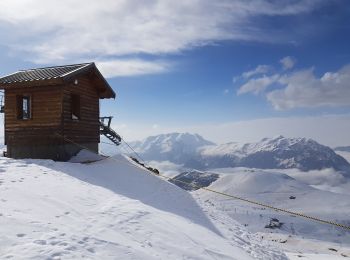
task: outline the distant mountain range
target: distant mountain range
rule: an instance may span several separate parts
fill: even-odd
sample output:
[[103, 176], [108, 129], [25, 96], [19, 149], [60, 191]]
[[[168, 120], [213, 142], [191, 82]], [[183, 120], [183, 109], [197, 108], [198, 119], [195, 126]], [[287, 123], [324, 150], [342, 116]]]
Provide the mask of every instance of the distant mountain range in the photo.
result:
[[214, 143], [204, 139], [204, 138], [197, 134], [181, 133], [171, 133], [169, 134], [163, 134], [155, 136], [151, 136], [142, 141], [131, 142], [131, 144], [138, 153], [142, 155], [142, 158], [146, 160], [165, 161], [170, 161], [177, 164], [184, 164], [191, 158], [196, 155], [197, 155], [199, 148], [206, 146], [211, 146], [215, 145]]
[[350, 170], [350, 165], [344, 158], [337, 154], [329, 147], [322, 145], [311, 139], [301, 138], [286, 138], [282, 136], [271, 138], [264, 138], [260, 142], [243, 144], [233, 143], [229, 143], [217, 145], [210, 141], [206, 140], [198, 134], [180, 133], [171, 133], [148, 137], [143, 141], [133, 142], [132, 145], [135, 149], [145, 160], [168, 161], [178, 164], [182, 164], [186, 168], [202, 170], [231, 167], [243, 167], [269, 169], [280, 169], [297, 168], [304, 171], [327, 168], [333, 168], [336, 170]]

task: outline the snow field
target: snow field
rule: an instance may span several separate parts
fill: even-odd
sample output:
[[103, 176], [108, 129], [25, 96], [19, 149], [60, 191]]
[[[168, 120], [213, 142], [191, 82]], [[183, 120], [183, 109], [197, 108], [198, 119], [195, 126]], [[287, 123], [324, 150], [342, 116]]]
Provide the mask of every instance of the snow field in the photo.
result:
[[[209, 193], [203, 190], [199, 190], [194, 193], [201, 204], [208, 204], [245, 226], [251, 232], [260, 236], [262, 240], [272, 244], [282, 250], [291, 254], [296, 252], [312, 254], [321, 254], [344, 257], [350, 255], [350, 232], [344, 229], [275, 211], [232, 199], [228, 199], [222, 196]], [[239, 168], [215, 169], [214, 172], [221, 173], [222, 177], [212, 184], [209, 188], [219, 191], [290, 210], [349, 225], [350, 215], [350, 199], [349, 194], [342, 194], [316, 189], [283, 173], [253, 169]], [[280, 229], [270, 229], [264, 228], [273, 217], [284, 223]], [[335, 247], [337, 251], [328, 250]], [[296, 199], [289, 199], [293, 195]]]
[[177, 259], [286, 259], [285, 255], [279, 251], [261, 245], [257, 241], [251, 240], [244, 227], [228, 218], [231, 230], [227, 231], [226, 223], [220, 220], [220, 211], [212, 214], [216, 218], [210, 219], [209, 213], [203, 211], [191, 194], [150, 174], [143, 169], [136, 166], [123, 156], [119, 156], [90, 164], [68, 163], [61, 163], [48, 160], [17, 160], [0, 158], [0, 258], [7, 259]]

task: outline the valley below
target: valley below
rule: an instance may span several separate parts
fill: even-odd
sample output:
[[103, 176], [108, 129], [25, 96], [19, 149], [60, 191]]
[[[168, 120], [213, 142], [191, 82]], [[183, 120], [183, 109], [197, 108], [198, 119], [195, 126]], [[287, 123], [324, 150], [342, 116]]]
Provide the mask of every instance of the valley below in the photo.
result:
[[[157, 159], [157, 155], [165, 157], [164, 161], [149, 160], [149, 164], [157, 168], [164, 174], [172, 178], [173, 183], [191, 192], [204, 208], [214, 208], [235, 221], [246, 227], [249, 231], [260, 236], [262, 240], [267, 240], [282, 250], [290, 253], [289, 258], [321, 259], [323, 253], [326, 260], [328, 253], [336, 253], [332, 257], [341, 259], [350, 255], [350, 234], [348, 230], [306, 218], [274, 210], [210, 192], [198, 187], [207, 187], [212, 190], [305, 215], [350, 226], [350, 175], [347, 166], [350, 153], [346, 151], [334, 151], [311, 140], [301, 139], [289, 139], [282, 137], [263, 139], [260, 143], [245, 145], [234, 144], [220, 145], [198, 145], [197, 151], [187, 154], [185, 161], [174, 161], [171, 156], [167, 157], [164, 154], [171, 154], [173, 145], [171, 139], [182, 138], [177, 135], [159, 138], [157, 143], [147, 145], [155, 155], [146, 152], [146, 158]], [[256, 167], [227, 167], [231, 161], [237, 161], [237, 157], [249, 156], [247, 150], [253, 147], [255, 153], [265, 156], [265, 165], [252, 165]], [[191, 164], [194, 160], [187, 158], [199, 158], [198, 154], [202, 155], [200, 164]], [[275, 160], [282, 154], [289, 154], [284, 160]], [[198, 136], [194, 136], [193, 140], [201, 140]], [[189, 149], [183, 146], [185, 154]], [[336, 166], [331, 168], [332, 160]], [[293, 254], [297, 251], [303, 254]], [[298, 150], [302, 152], [289, 152]], [[163, 147], [168, 147], [164, 152]], [[202, 169], [205, 164], [207, 169]]]

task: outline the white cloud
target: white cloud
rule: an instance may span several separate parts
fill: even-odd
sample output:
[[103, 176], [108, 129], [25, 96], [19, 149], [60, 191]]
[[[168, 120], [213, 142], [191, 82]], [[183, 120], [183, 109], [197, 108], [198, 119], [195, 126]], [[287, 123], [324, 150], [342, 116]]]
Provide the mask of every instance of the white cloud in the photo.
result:
[[[268, 100], [276, 110], [281, 110], [305, 107], [331, 107], [350, 106], [350, 89], [349, 85], [350, 79], [350, 65], [346, 65], [337, 72], [326, 72], [323, 76], [319, 77], [315, 76], [313, 68], [289, 73], [266, 75], [259, 77], [251, 78], [241, 85], [237, 92], [237, 95], [249, 93], [258, 94], [264, 92]], [[268, 88], [274, 85], [278, 85], [280, 87], [274, 90], [268, 91]]]
[[147, 74], [154, 74], [164, 72], [170, 68], [170, 64], [164, 62], [154, 61], [147, 61], [136, 59], [125, 59], [121, 60], [97, 61], [96, 64], [104, 76], [108, 78], [120, 76], [142, 75]]
[[262, 92], [269, 86], [274, 83], [279, 79], [279, 75], [277, 74], [275, 75], [269, 76], [265, 76], [265, 75], [259, 78], [254, 79], [256, 78], [251, 79], [244, 84], [240, 87], [237, 93], [238, 95], [247, 93], [251, 92], [254, 94], [258, 94]]
[[272, 91], [267, 94], [267, 99], [271, 102], [275, 109], [281, 110], [302, 107], [329, 107], [350, 106], [350, 65], [348, 65], [336, 72], [326, 72], [320, 79], [315, 75], [312, 69], [304, 70], [296, 72], [290, 75], [285, 75], [279, 79], [279, 82], [284, 88]]
[[297, 169], [291, 169], [281, 170], [281, 172], [285, 173], [290, 176], [298, 180], [308, 184], [311, 185], [319, 185], [338, 186], [347, 182], [349, 182], [349, 179], [347, 178], [342, 174], [331, 168], [327, 168], [329, 169], [315, 170], [311, 170], [306, 173]]
[[168, 1], [106, 0], [97, 1], [93, 0], [1, 0], [0, 5], [0, 28], [6, 28], [6, 37], [2, 39], [2, 44], [13, 49], [15, 54], [37, 63], [52, 63], [91, 59], [98, 60], [118, 59], [123, 56], [145, 54], [155, 55], [176, 53], [188, 49], [222, 40], [238, 40], [271, 41], [271, 34], [265, 33], [263, 28], [254, 23], [254, 17], [262, 15], [269, 16], [293, 15], [312, 11], [321, 4], [322, 0], [292, 1], [267, 1], [257, 0], [247, 1], [243, 0], [235, 1], [226, 0], [222, 1], [201, 0]]
[[248, 71], [243, 73], [242, 76], [244, 78], [249, 78], [253, 76], [266, 73], [272, 70], [272, 67], [268, 65], [258, 65], [254, 70]]
[[350, 180], [342, 173], [335, 170], [331, 168], [319, 170], [312, 170], [307, 172], [296, 169], [280, 169], [277, 171], [286, 174], [297, 180], [313, 186], [315, 188], [336, 193], [345, 194], [350, 194]]
[[290, 56], [287, 56], [283, 58], [280, 60], [280, 64], [281, 63], [284, 70], [292, 69], [294, 66], [296, 62], [296, 59]]
[[223, 94], [225, 95], [229, 94], [230, 90], [229, 92], [229, 89], [224, 89]]

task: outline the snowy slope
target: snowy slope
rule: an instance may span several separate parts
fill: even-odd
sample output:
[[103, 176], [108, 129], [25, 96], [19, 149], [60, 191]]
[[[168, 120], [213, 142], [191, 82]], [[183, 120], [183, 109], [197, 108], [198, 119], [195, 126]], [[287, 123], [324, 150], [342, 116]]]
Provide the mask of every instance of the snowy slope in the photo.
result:
[[[283, 173], [242, 168], [214, 170], [222, 176], [209, 187], [212, 189], [289, 210], [299, 212], [324, 219], [338, 222], [350, 226], [350, 195], [325, 191], [314, 188]], [[219, 211], [225, 212], [228, 216], [244, 225], [252, 232], [260, 234], [265, 240], [272, 241], [282, 249], [288, 252], [297, 251], [305, 253], [319, 253], [330, 254], [329, 248], [337, 248], [336, 256], [342, 253], [350, 257], [350, 233], [343, 229], [297, 217], [291, 216], [287, 214], [267, 209], [257, 205], [252, 205], [245, 202], [234, 200], [202, 190], [195, 191], [198, 202], [215, 207]], [[265, 229], [271, 218], [275, 218], [284, 223], [280, 229]]]
[[154, 176], [135, 165], [123, 156], [116, 157], [88, 164], [72, 163], [60, 163], [47, 160], [17, 160], [0, 158], [0, 259], [27, 259], [197, 259], [285, 259], [285, 255], [263, 244], [253, 235], [248, 234], [243, 227], [231, 219], [220, 221], [220, 212], [214, 213], [209, 209], [204, 212], [191, 195], [177, 187]]

